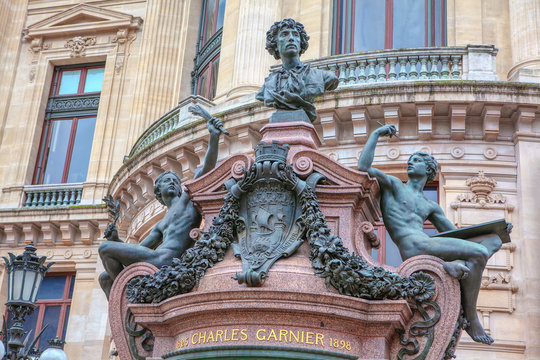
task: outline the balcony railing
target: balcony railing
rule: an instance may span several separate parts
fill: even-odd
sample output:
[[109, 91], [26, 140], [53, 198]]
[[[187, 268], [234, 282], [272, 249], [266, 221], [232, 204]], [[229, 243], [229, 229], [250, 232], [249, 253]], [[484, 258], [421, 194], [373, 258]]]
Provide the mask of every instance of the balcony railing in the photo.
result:
[[25, 199], [23, 207], [27, 208], [40, 207], [52, 207], [76, 205], [80, 203], [83, 187], [82, 183], [75, 183], [71, 184], [39, 185], [24, 186]]
[[[441, 80], [459, 79], [466, 80], [498, 80], [495, 68], [495, 57], [498, 49], [491, 45], [469, 45], [461, 47], [438, 47], [390, 49], [338, 55], [306, 61], [313, 67], [333, 71], [337, 74], [340, 86], [359, 84], [407, 80], [428, 80], [432, 79]], [[281, 65], [274, 65], [271, 70], [278, 70]]]

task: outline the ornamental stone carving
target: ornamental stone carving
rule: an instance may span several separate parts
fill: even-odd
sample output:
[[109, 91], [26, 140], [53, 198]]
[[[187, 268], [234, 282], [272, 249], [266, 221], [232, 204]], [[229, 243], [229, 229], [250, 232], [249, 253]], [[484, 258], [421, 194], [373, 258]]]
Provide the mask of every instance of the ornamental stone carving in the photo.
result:
[[70, 57], [81, 57], [86, 56], [86, 48], [96, 44], [96, 36], [88, 36], [84, 37], [80, 36], [76, 36], [66, 42], [64, 46], [65, 48], [69, 48], [71, 51]]

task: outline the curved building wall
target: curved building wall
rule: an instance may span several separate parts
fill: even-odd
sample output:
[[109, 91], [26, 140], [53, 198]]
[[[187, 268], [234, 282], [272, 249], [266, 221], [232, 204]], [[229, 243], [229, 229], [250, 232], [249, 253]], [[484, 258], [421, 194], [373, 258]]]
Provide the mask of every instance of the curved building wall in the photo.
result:
[[[205, 122], [188, 114], [187, 107], [197, 101], [222, 120], [231, 135], [220, 137], [219, 161], [234, 153], [250, 153], [261, 137], [259, 131], [274, 110], [264, 107], [253, 97], [271, 68], [279, 63], [264, 51], [265, 32], [273, 22], [289, 16], [303, 23], [311, 38], [309, 49], [301, 58], [316, 67], [334, 70], [339, 75], [340, 87], [317, 100], [318, 118], [314, 124], [322, 144], [321, 151], [347, 166], [355, 168], [361, 149], [377, 122], [395, 124], [401, 138], [381, 141], [375, 155], [374, 165], [405, 180], [407, 157], [417, 149], [428, 151], [439, 160], [438, 201], [449, 219], [460, 227], [501, 217], [513, 222], [512, 244], [506, 246], [491, 260], [484, 275], [479, 301], [482, 323], [496, 341], [492, 346], [478, 345], [464, 335], [458, 347], [458, 359], [534, 359], [540, 357], [539, 309], [540, 279], [535, 255], [540, 252], [539, 203], [535, 186], [540, 175], [540, 90], [535, 68], [538, 28], [531, 13], [540, 14], [538, 1], [499, 0], [494, 2], [446, 1], [447, 47], [375, 50], [367, 53], [331, 55], [334, 1], [278, 1], [271, 3], [249, 0], [226, 0], [216, 95], [212, 102], [189, 94], [202, 6], [200, 0], [85, 1], [0, 0], [0, 80], [0, 253], [22, 253], [24, 244], [33, 241], [39, 252], [55, 263], [52, 272], [75, 274], [73, 297], [65, 332], [69, 359], [109, 359], [112, 347], [105, 300], [96, 278], [104, 269], [96, 252], [109, 219], [101, 199], [109, 193], [120, 200], [123, 215], [119, 224], [121, 236], [133, 244], [141, 240], [162, 217], [165, 209], [153, 198], [153, 180], [164, 170], [175, 171], [188, 182], [205, 155], [208, 138]], [[77, 184], [33, 184], [33, 179], [49, 107], [54, 70], [60, 66], [92, 64], [104, 62], [104, 74], [86, 180]], [[361, 71], [374, 63], [373, 72], [399, 63], [400, 56], [405, 62], [426, 60], [426, 78], [400, 80], [400, 73], [361, 77]], [[5, 268], [0, 264], [1, 304], [6, 297], [7, 280]], [[483, 183], [493, 184], [485, 196], [478, 196], [476, 188]], [[83, 49], [73, 49], [68, 42], [78, 37], [84, 39]], [[432, 58], [441, 66], [428, 68]]]

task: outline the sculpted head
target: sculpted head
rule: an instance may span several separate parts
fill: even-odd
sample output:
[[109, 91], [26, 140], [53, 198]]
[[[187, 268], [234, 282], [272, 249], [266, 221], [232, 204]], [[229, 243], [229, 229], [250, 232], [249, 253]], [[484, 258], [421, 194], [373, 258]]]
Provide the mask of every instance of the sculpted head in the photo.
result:
[[427, 179], [426, 183], [432, 182], [437, 174], [438, 168], [438, 164], [435, 158], [429, 154], [425, 152], [417, 151], [410, 156], [408, 162], [407, 161], [408, 166], [407, 171], [409, 175], [415, 175], [413, 174], [422, 175], [423, 172], [427, 175]]
[[309, 37], [306, 32], [303, 25], [290, 18], [288, 18], [278, 22], [275, 22], [267, 32], [266, 35], [266, 48], [270, 54], [274, 56], [276, 59], [280, 59], [282, 55], [300, 55], [304, 53], [308, 47], [308, 43]]
[[182, 192], [181, 181], [177, 174], [171, 171], [165, 171], [156, 178], [155, 182], [154, 193], [157, 199], [161, 204], [165, 205], [162, 196], [163, 192], [167, 191], [176, 193], [178, 197]]

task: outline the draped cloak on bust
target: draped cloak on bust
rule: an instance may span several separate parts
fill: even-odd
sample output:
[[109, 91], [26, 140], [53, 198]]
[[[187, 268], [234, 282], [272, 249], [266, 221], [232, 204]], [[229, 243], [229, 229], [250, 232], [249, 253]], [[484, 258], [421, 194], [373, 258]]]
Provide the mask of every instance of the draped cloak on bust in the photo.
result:
[[312, 69], [309, 64], [305, 64], [301, 63], [294, 68], [289, 70], [282, 68], [270, 74], [265, 80], [264, 84], [256, 96], [258, 100], [263, 101], [266, 106], [274, 107], [279, 110], [296, 110], [303, 109], [312, 123], [316, 118], [316, 113], [313, 101], [316, 97], [321, 95], [327, 90], [332, 90], [336, 88], [338, 84], [338, 80], [334, 73], [330, 71], [317, 69]]

